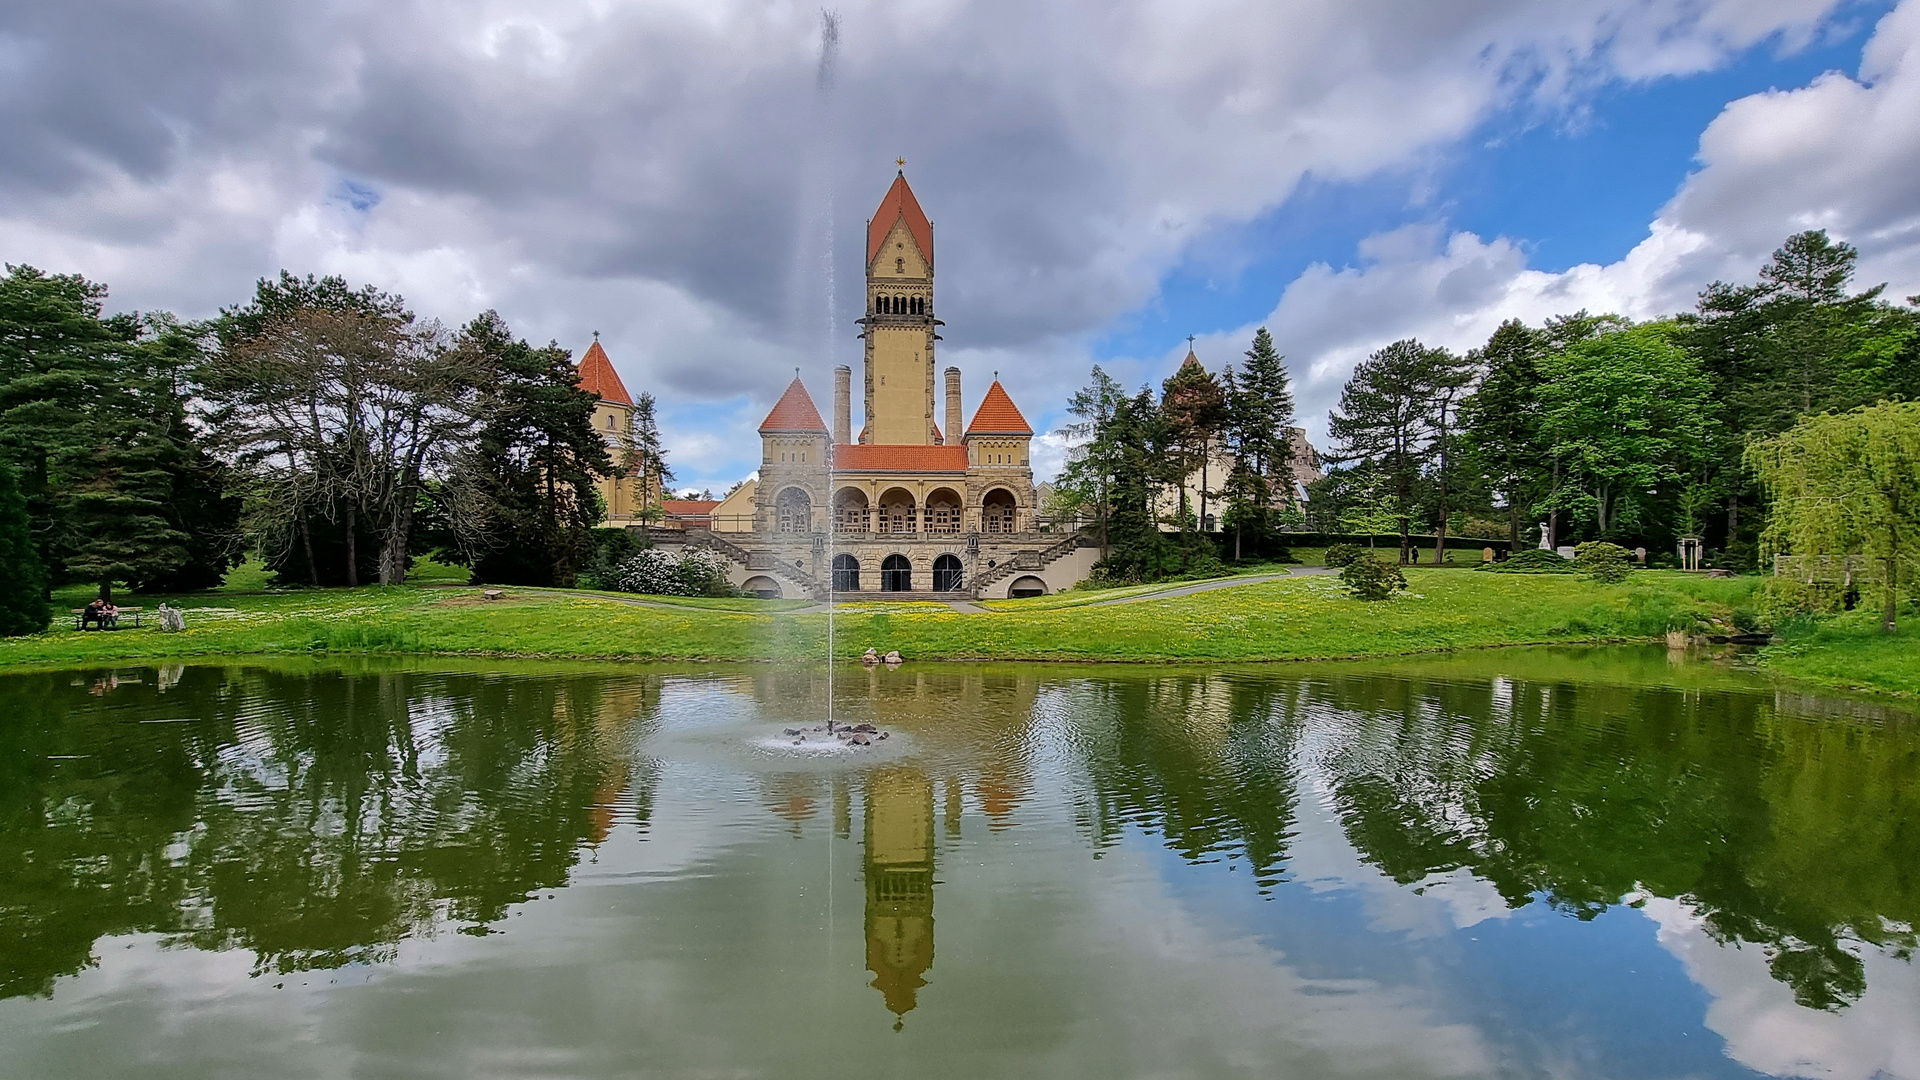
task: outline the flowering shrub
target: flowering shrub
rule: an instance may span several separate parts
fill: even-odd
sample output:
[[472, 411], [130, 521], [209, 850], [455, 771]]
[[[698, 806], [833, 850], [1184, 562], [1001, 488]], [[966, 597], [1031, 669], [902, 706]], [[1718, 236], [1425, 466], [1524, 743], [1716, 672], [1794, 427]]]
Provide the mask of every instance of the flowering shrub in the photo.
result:
[[706, 549], [689, 549], [677, 556], [662, 548], [651, 548], [637, 552], [619, 564], [612, 584], [617, 590], [636, 593], [675, 596], [732, 596], [736, 593], [729, 581], [725, 564], [718, 555]]

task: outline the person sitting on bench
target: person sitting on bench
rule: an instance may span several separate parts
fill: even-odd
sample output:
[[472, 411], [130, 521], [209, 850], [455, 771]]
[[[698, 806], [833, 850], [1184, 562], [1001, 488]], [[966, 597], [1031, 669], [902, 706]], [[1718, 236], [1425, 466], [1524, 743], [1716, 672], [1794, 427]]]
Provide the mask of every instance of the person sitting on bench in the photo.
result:
[[83, 631], [87, 629], [90, 623], [99, 625], [104, 627], [104, 603], [101, 599], [96, 597], [82, 610], [80, 618], [80, 629]]
[[101, 626], [106, 629], [117, 629], [117, 622], [119, 614], [119, 608], [110, 601], [101, 601], [100, 616]]

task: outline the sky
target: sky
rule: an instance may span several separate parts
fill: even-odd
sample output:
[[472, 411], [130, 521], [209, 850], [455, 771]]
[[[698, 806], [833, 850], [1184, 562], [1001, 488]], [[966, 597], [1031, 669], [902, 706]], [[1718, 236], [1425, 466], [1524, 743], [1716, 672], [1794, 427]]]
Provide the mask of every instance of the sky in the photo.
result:
[[[1095, 362], [1132, 387], [1166, 377], [1193, 342], [1210, 370], [1237, 359], [1263, 324], [1287, 356], [1303, 426], [1324, 446], [1326, 416], [1354, 362], [1403, 336], [1466, 350], [1508, 317], [1534, 322], [1582, 308], [1650, 319], [1685, 310], [1712, 280], [1749, 280], [1789, 233], [1822, 227], [1861, 250], [1861, 282], [1920, 294], [1920, 0], [1391, 0], [1272, 3], [1268, 0], [836, 0], [831, 34], [818, 4], [713, 0], [357, 0], [235, 4], [228, 0], [31, 0], [0, 6], [0, 261], [83, 275], [110, 286], [109, 307], [209, 317], [279, 271], [337, 275], [402, 294], [418, 314], [454, 325], [493, 308], [522, 336], [583, 352], [596, 330], [631, 391], [654, 393], [681, 486], [724, 488], [756, 467], [757, 424], [797, 369], [824, 407], [834, 364], [858, 364], [864, 224], [893, 178], [896, 156], [935, 225], [942, 365], [963, 368], [969, 416], [996, 371], [1038, 432], [1052, 432]], [[1035, 471], [1057, 469], [1063, 440], [1042, 434]]]

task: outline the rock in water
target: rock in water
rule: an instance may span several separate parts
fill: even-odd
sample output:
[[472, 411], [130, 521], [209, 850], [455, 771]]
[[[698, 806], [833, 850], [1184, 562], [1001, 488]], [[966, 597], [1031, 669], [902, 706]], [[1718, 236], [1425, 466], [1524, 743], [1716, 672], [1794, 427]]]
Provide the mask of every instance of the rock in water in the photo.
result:
[[856, 733], [848, 739], [850, 745], [863, 746], [870, 745], [870, 741], [866, 735]]

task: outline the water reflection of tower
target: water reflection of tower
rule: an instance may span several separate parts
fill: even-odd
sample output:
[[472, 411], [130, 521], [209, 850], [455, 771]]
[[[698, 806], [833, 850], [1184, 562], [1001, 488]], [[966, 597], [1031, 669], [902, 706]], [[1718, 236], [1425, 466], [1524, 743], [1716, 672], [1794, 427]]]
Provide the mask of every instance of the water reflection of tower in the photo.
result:
[[[887, 1008], [901, 1018], [917, 1004], [916, 996], [933, 961], [934, 818], [932, 781], [919, 771], [905, 768], [876, 771], [868, 782], [865, 803], [865, 851], [863, 867], [866, 887], [865, 926], [868, 968], [875, 976], [871, 984], [882, 992]], [[896, 1031], [904, 1020], [896, 1020]]]

